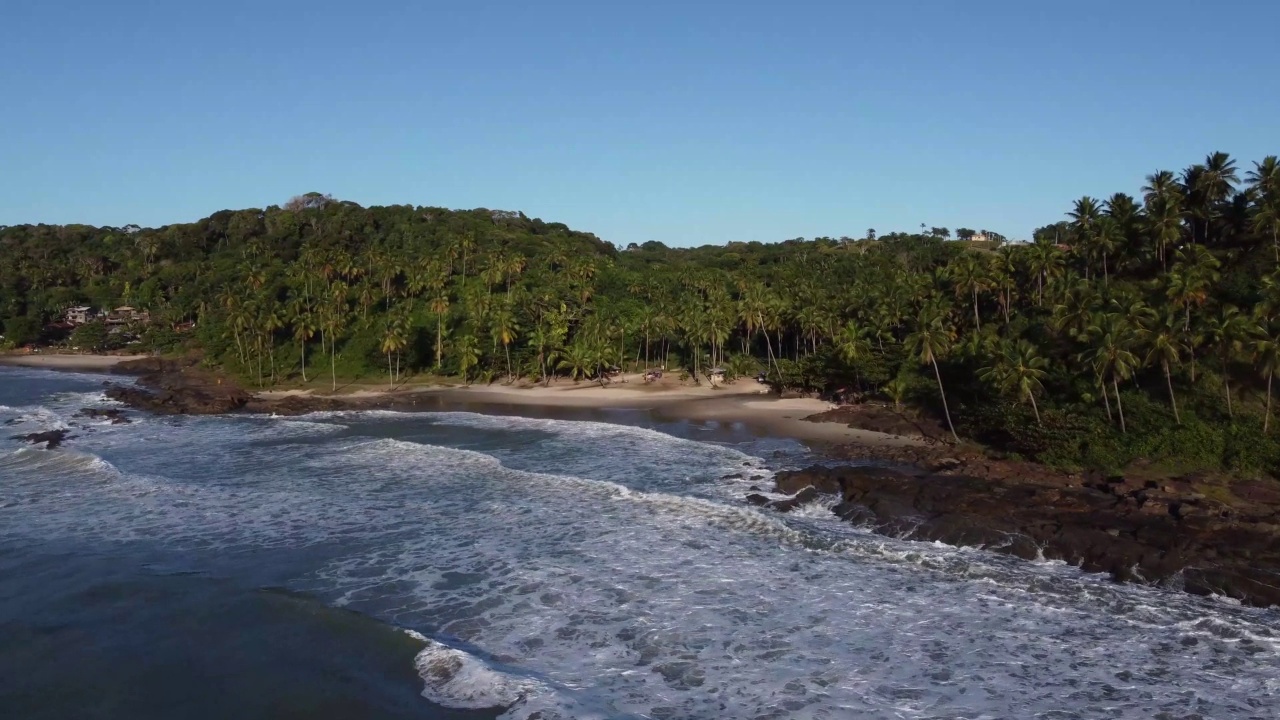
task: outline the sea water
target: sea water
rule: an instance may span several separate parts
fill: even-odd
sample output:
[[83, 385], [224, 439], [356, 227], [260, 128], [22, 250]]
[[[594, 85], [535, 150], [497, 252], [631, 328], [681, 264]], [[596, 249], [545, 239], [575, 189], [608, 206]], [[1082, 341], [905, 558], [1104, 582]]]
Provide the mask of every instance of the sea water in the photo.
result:
[[887, 538], [836, 520], [822, 501], [785, 515], [743, 503], [752, 488], [770, 489], [774, 470], [812, 459], [795, 443], [760, 439], [733, 427], [664, 422], [646, 414], [529, 418], [465, 412], [323, 412], [296, 418], [237, 416], [162, 418], [131, 412], [128, 426], [75, 418], [81, 407], [107, 407], [99, 376], [0, 368], [0, 427], [4, 436], [67, 427], [75, 437], [55, 451], [0, 439], [0, 717], [187, 717], [662, 718], [1280, 718], [1280, 613], [1161, 588], [1116, 584], [1061, 563], [1023, 561], [985, 551]]

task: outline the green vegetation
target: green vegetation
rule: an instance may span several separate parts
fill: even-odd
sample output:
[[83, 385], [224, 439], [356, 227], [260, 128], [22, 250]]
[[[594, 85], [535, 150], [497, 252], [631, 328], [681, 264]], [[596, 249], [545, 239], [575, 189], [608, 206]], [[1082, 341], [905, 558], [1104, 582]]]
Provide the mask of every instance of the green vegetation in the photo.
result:
[[[280, 207], [220, 212], [198, 222], [155, 229], [41, 225], [0, 228], [0, 319], [11, 343], [30, 342], [70, 304], [133, 305], [149, 309], [154, 322], [141, 338], [145, 347], [174, 351], [194, 345], [213, 363], [262, 386], [379, 377], [394, 385], [415, 374], [453, 375], [467, 382], [549, 381], [556, 376], [600, 380], [611, 366], [681, 368], [699, 382], [717, 365], [734, 377], [763, 371], [774, 386], [805, 391], [842, 389], [932, 411], [951, 431], [1012, 453], [1060, 465], [1116, 469], [1138, 460], [1175, 467], [1275, 473], [1280, 467], [1280, 444], [1271, 436], [1272, 386], [1280, 361], [1280, 167], [1273, 155], [1242, 173], [1226, 154], [1215, 153], [1180, 174], [1162, 170], [1147, 176], [1140, 200], [1123, 193], [1077, 200], [1063, 221], [1038, 229], [1030, 243], [1006, 243], [997, 234], [945, 229], [848, 238], [671, 249], [655, 241], [618, 250], [592, 235], [511, 212], [398, 206], [366, 208], [311, 193]], [[76, 331], [85, 344], [104, 342], [96, 329]]]

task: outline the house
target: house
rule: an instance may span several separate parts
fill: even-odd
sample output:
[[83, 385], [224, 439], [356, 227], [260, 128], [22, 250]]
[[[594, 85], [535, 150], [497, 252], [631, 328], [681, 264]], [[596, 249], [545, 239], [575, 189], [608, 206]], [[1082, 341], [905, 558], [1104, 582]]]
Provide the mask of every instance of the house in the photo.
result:
[[67, 309], [64, 315], [64, 320], [67, 324], [75, 326], [83, 325], [91, 321], [96, 318], [96, 314], [91, 307], [85, 306], [78, 306]]
[[105, 319], [106, 325], [123, 325], [138, 322], [147, 322], [149, 319], [149, 313], [144, 310], [139, 310], [130, 306], [122, 306], [106, 313]]

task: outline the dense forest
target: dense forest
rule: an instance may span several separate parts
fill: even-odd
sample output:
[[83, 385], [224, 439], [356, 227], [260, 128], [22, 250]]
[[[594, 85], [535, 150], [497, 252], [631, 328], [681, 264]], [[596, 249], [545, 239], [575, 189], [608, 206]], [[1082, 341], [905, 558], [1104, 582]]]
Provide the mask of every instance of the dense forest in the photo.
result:
[[[313, 193], [270, 208], [219, 212], [198, 222], [159, 228], [23, 225], [0, 228], [0, 320], [8, 346], [58, 340], [57, 322], [70, 305], [145, 307], [152, 317], [134, 342], [151, 351], [198, 351], [211, 363], [262, 386], [379, 376], [391, 384], [424, 373], [456, 376], [467, 382], [601, 378], [607, 368], [665, 367], [698, 382], [715, 366], [737, 377], [762, 373], [779, 389], [833, 391], [919, 409], [938, 418], [950, 432], [1017, 455], [1059, 465], [1115, 469], [1136, 462], [1259, 473], [1280, 471], [1280, 444], [1273, 439], [1272, 385], [1280, 364], [1280, 167], [1273, 155], [1244, 169], [1222, 152], [1182, 171], [1148, 174], [1138, 194], [1078, 198], [1061, 220], [1037, 230], [1031, 242], [1007, 243], [994, 233], [936, 228], [907, 233], [675, 249], [654, 242], [619, 249], [591, 235], [513, 212], [400, 206], [366, 208]], [[75, 329], [67, 342], [100, 348], [125, 339], [93, 323]]]

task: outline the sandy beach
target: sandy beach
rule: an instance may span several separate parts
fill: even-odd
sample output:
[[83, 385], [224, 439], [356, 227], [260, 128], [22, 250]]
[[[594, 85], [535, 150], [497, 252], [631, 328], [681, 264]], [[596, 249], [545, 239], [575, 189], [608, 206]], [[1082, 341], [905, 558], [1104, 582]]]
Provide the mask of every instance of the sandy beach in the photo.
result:
[[0, 366], [24, 367], [63, 370], [99, 371], [108, 369], [122, 362], [148, 357], [144, 355], [113, 355], [38, 353], [40, 354], [18, 354], [0, 355]]
[[341, 401], [364, 407], [375, 406], [382, 402], [395, 402], [398, 407], [415, 400], [501, 407], [505, 411], [519, 414], [521, 406], [530, 407], [588, 409], [628, 409], [645, 410], [669, 419], [741, 424], [763, 434], [819, 444], [857, 443], [880, 446], [916, 446], [925, 444], [920, 438], [900, 436], [853, 428], [840, 423], [808, 421], [804, 418], [832, 409], [829, 402], [811, 398], [779, 398], [752, 380], [744, 379], [717, 388], [669, 379], [647, 385], [640, 374], [628, 375], [603, 387], [596, 383], [561, 380], [548, 386], [536, 385], [437, 386], [429, 387], [408, 385], [394, 390], [366, 387], [337, 395], [304, 390], [269, 391], [256, 394], [258, 399], [269, 401], [298, 397], [322, 398]]

